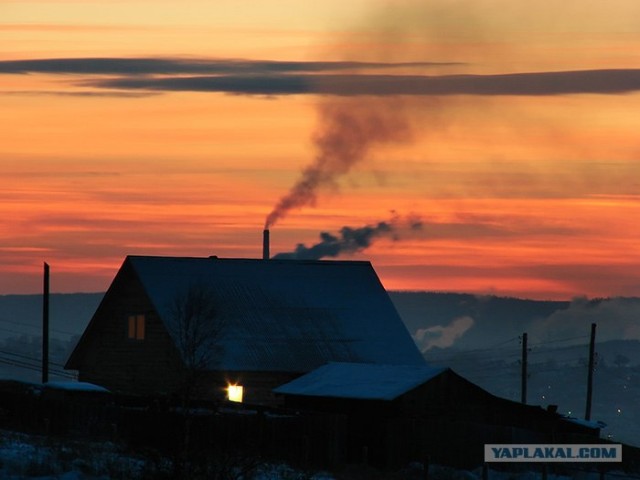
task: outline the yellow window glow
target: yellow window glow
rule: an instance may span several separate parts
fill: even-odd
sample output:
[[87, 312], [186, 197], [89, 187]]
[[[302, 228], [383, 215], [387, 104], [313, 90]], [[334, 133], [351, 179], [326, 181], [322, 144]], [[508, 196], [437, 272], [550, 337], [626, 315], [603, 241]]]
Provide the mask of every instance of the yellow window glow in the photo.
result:
[[145, 314], [140, 314], [138, 315], [130, 315], [128, 318], [128, 338], [135, 340], [144, 340], [145, 336]]
[[135, 316], [129, 316], [128, 319], [128, 338], [131, 339], [135, 339], [136, 337], [136, 327]]
[[228, 400], [234, 402], [239, 402], [241, 403], [243, 399], [243, 386], [239, 385], [229, 385], [227, 389], [228, 393]]
[[136, 338], [142, 341], [145, 337], [145, 316], [143, 315], [137, 315], [136, 318]]

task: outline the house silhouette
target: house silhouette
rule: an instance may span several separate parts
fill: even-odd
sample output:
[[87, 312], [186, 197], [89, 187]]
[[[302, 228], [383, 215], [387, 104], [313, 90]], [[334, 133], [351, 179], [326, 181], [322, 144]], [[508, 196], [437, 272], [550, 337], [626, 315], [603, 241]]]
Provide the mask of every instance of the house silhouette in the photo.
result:
[[173, 394], [185, 388], [184, 380], [193, 365], [185, 348], [176, 307], [189, 308], [189, 292], [195, 289], [200, 293], [199, 302], [206, 302], [209, 310], [206, 322], [217, 324], [212, 330], [213, 341], [203, 340], [197, 348], [204, 359], [198, 366], [198, 395], [210, 399], [224, 399], [229, 384], [242, 385], [245, 402], [269, 405], [279, 402], [272, 389], [330, 362], [425, 366], [424, 361], [370, 263], [365, 261], [316, 261], [127, 256], [67, 363], [65, 368], [79, 371], [79, 380], [101, 385], [112, 391], [133, 394]]

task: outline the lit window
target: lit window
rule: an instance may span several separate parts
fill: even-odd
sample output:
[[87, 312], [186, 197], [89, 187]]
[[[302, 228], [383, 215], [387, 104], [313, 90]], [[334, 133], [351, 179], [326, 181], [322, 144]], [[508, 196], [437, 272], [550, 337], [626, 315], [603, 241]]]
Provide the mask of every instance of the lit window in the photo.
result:
[[128, 318], [128, 338], [136, 340], [144, 340], [145, 336], [145, 317], [142, 313], [138, 315], [130, 315]]
[[227, 389], [228, 393], [228, 400], [234, 402], [239, 402], [241, 403], [243, 399], [243, 386], [239, 385], [229, 385]]

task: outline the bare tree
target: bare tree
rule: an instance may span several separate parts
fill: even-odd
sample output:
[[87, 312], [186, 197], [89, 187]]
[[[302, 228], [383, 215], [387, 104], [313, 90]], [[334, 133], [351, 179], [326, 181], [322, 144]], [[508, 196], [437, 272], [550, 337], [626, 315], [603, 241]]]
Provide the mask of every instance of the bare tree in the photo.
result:
[[193, 478], [192, 472], [194, 465], [190, 450], [191, 436], [191, 427], [194, 417], [191, 407], [194, 399], [204, 386], [202, 381], [208, 371], [213, 370], [220, 359], [222, 352], [220, 341], [224, 331], [225, 323], [219, 308], [219, 304], [212, 289], [202, 282], [195, 282], [184, 290], [179, 292], [170, 300], [168, 322], [171, 334], [183, 363], [182, 388], [180, 392], [184, 410], [184, 427], [181, 452], [176, 451], [173, 474], [175, 478]]
[[214, 369], [222, 354], [222, 348], [220, 341], [224, 331], [225, 323], [214, 293], [204, 282], [198, 282], [181, 291], [171, 300], [169, 308], [169, 324], [172, 336], [185, 367], [184, 389], [183, 394], [190, 397], [198, 386], [201, 376], [206, 372]]

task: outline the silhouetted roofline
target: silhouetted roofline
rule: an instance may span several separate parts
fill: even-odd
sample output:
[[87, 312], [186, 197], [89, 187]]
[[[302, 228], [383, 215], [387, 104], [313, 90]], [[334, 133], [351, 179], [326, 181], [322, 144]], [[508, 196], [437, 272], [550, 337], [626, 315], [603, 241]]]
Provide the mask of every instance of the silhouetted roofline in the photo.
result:
[[371, 262], [366, 260], [311, 260], [289, 259], [272, 259], [266, 260], [259, 258], [237, 258], [219, 257], [214, 255], [207, 257], [185, 256], [173, 256], [151, 255], [127, 255], [126, 259], [138, 259], [136, 258], [153, 259], [182, 260], [209, 260], [219, 262], [245, 262], [249, 263], [258, 262], [263, 262], [287, 264], [295, 264], [332, 265], [359, 265], [371, 265]]
[[128, 255], [122, 265], [97, 311], [67, 363], [67, 368], [74, 368], [78, 364], [82, 350], [102, 309], [119, 302], [119, 297], [109, 295], [117, 281], [137, 282], [174, 343], [178, 345], [170, 303], [180, 298], [194, 285], [203, 284], [216, 306], [217, 319], [224, 327], [218, 343], [220, 351], [208, 366], [209, 370], [307, 372], [329, 361], [424, 365], [425, 361], [407, 330], [373, 267], [369, 261], [271, 259]]
[[436, 367], [428, 365], [399, 365], [343, 362], [330, 362], [308, 373], [274, 389], [273, 393], [294, 396], [336, 398], [359, 400], [374, 400], [391, 401], [427, 383], [433, 379], [450, 370], [445, 367]]

